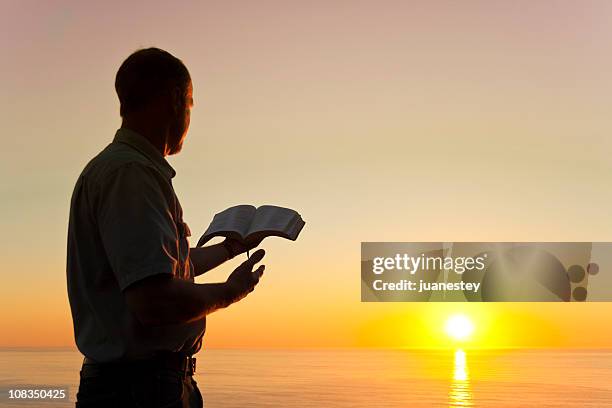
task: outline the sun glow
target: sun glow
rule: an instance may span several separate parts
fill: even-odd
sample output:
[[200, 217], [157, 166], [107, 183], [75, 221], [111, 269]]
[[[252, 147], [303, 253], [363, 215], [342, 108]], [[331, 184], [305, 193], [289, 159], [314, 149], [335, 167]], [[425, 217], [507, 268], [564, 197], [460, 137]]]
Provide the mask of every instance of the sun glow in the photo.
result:
[[469, 339], [474, 330], [474, 326], [471, 320], [467, 316], [463, 315], [453, 315], [446, 320], [445, 328], [446, 332], [449, 336], [455, 340], [459, 341], [463, 341]]

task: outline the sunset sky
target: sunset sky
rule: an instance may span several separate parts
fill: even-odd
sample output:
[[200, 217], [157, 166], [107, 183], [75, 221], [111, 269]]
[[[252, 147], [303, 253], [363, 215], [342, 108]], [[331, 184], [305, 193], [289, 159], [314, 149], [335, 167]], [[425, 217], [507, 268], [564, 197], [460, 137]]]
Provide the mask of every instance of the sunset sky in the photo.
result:
[[[119, 105], [113, 87], [116, 69], [131, 52], [148, 45], [164, 48], [184, 61], [193, 77], [195, 104], [190, 132], [182, 153], [169, 159], [178, 173], [173, 182], [196, 242], [216, 212], [236, 204], [276, 204], [297, 209], [308, 223], [296, 243], [274, 238], [264, 241], [266, 273], [259, 287], [246, 300], [210, 316], [206, 339], [208, 347], [447, 347], [451, 341], [444, 333], [444, 322], [451, 313], [461, 312], [472, 317], [476, 327], [471, 343], [474, 347], [612, 347], [612, 303], [568, 304], [389, 304], [360, 302], [360, 241], [612, 241], [612, 2], [447, 1], [419, 2], [377, 1], [148, 2], [48, 2], [11, 0], [0, 2], [2, 175], [0, 213], [3, 282], [0, 286], [0, 346], [73, 346], [73, 337], [65, 283], [65, 253], [69, 199], [77, 177], [86, 162], [109, 143], [120, 124]], [[222, 281], [238, 260], [199, 280]]]

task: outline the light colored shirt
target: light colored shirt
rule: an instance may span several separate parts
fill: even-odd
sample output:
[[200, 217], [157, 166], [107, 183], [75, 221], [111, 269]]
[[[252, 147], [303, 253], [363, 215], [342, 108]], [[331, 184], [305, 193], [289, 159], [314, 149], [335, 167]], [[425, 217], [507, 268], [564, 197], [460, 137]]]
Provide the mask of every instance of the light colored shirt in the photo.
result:
[[162, 351], [179, 351], [192, 354], [199, 350], [205, 329], [205, 319], [190, 323], [155, 327], [143, 326], [128, 307], [123, 291], [131, 285], [153, 275], [168, 274], [177, 279], [194, 280], [193, 266], [189, 258], [189, 228], [183, 221], [182, 209], [171, 182], [175, 172], [163, 156], [146, 138], [128, 129], [122, 128], [117, 131], [114, 141], [88, 163], [78, 179], [72, 196], [69, 221], [67, 251], [67, 285], [77, 347], [85, 356], [100, 362], [145, 358]]

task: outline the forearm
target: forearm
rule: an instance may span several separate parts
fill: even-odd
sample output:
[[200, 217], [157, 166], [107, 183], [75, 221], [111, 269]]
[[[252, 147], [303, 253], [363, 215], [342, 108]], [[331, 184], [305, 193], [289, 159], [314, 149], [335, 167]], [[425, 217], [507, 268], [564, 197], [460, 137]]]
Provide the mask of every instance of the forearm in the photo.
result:
[[253, 291], [263, 273], [265, 266], [261, 265], [254, 270], [254, 265], [263, 259], [265, 251], [259, 250], [235, 269], [224, 283], [198, 284], [188, 280], [178, 279], [169, 274], [159, 274], [149, 277], [129, 286], [124, 292], [127, 305], [141, 323], [147, 326], [157, 326], [188, 323], [199, 320], [218, 309], [226, 307], [243, 298]]
[[218, 309], [226, 307], [233, 302], [232, 292], [226, 283], [219, 283], [197, 284], [189, 281], [177, 279], [170, 279], [159, 289], [155, 291], [155, 298], [148, 300], [146, 308], [140, 315], [145, 324], [154, 326], [187, 323], [199, 320]]
[[227, 249], [221, 244], [216, 244], [210, 246], [190, 249], [190, 258], [194, 266], [196, 276], [200, 275], [220, 265], [229, 259], [229, 254]]

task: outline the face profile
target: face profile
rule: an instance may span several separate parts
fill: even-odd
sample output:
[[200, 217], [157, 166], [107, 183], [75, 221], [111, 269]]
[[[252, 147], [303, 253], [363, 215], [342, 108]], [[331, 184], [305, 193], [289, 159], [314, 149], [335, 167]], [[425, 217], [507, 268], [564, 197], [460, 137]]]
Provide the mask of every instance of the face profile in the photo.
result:
[[193, 88], [190, 80], [184, 92], [177, 88], [174, 105], [175, 107], [174, 111], [175, 115], [172, 122], [167, 143], [168, 149], [167, 155], [173, 155], [179, 153], [181, 150], [189, 129], [191, 108], [193, 107]]

